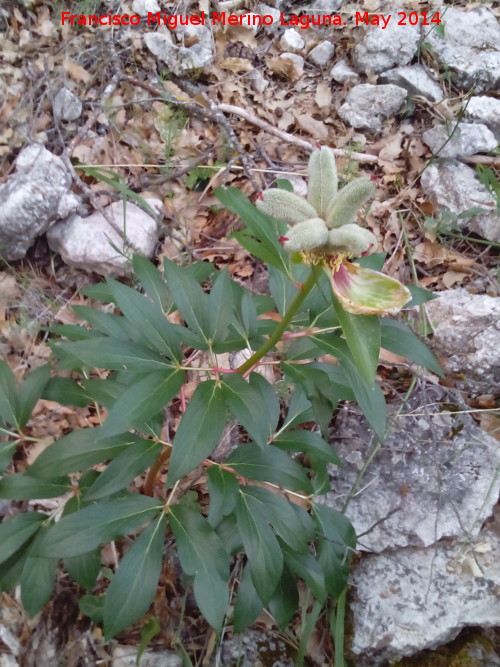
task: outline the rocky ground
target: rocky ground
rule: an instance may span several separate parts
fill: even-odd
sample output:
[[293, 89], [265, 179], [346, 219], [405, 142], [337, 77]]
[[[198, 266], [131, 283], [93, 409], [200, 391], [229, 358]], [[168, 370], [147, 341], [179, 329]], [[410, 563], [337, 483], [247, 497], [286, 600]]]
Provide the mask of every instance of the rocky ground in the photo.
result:
[[[308, 153], [319, 143], [335, 147], [342, 179], [365, 173], [377, 182], [377, 195], [364, 219], [387, 254], [385, 271], [404, 282], [417, 284], [439, 294], [422, 312], [405, 315], [420, 333], [426, 333], [447, 374], [444, 381], [384, 352], [378, 374], [393, 411], [392, 428], [383, 447], [373, 449], [370, 431], [352, 405], [345, 405], [332, 424], [332, 441], [346, 465], [332, 471], [332, 490], [323, 501], [339, 508], [352, 495], [348, 513], [359, 537], [359, 557], [352, 579], [347, 644], [351, 665], [376, 665], [499, 664], [500, 525], [497, 505], [500, 490], [499, 417], [500, 342], [498, 249], [500, 245], [500, 31], [498, 2], [439, 3], [410, 0], [398, 3], [270, 0], [164, 2], [155, 0], [51, 2], [47, 0], [4, 1], [0, 11], [0, 243], [4, 264], [0, 276], [1, 353], [19, 377], [49, 357], [44, 325], [77, 321], [70, 306], [86, 302], [77, 290], [107, 274], [130, 279], [129, 250], [137, 250], [161, 264], [162, 257], [208, 259], [259, 291], [266, 288], [265, 269], [230, 237], [239, 221], [214, 207], [213, 187], [231, 183], [252, 197], [279, 178], [288, 178], [301, 195]], [[139, 637], [135, 631], [106, 646], [98, 629], [79, 617], [76, 592], [63, 580], [43, 616], [29, 621], [15, 597], [4, 593], [0, 613], [0, 664], [133, 665]], [[196, 664], [235, 665], [243, 652], [247, 665], [293, 665], [289, 637], [280, 636], [267, 617], [242, 638], [215, 647], [198, 619], [187, 616], [191, 655], [202, 656]], [[68, 429], [89, 424], [84, 409], [65, 409], [41, 400], [34, 415], [33, 434], [49, 443]], [[147, 26], [148, 11], [174, 15], [223, 13], [248, 16], [238, 25]], [[160, 638], [140, 665], [182, 665], [182, 658], [167, 652], [178, 639], [179, 604], [174, 601]], [[107, 14], [143, 16], [140, 25], [88, 26], [60, 18], [65, 10], [76, 17]], [[309, 649], [310, 665], [332, 665], [331, 645], [319, 629]], [[340, 16], [341, 25], [314, 25], [313, 17]], [[418, 375], [416, 387], [403, 406], [409, 371]], [[311, 18], [308, 27], [290, 25], [292, 16]], [[273, 19], [268, 26], [251, 25], [256, 15]], [[16, 510], [3, 500], [2, 515]], [[361, 484], [356, 479], [369, 459]], [[39, 453], [27, 451], [28, 464]]]

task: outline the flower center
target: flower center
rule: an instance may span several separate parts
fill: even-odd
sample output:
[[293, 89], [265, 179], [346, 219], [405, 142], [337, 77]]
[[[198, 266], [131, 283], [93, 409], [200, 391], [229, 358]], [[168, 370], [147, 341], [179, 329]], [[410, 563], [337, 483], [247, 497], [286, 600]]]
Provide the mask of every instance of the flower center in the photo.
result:
[[323, 265], [328, 267], [335, 273], [339, 268], [344, 259], [350, 259], [355, 256], [351, 253], [333, 253], [314, 249], [316, 250], [305, 251], [301, 251], [300, 254], [303, 262], [308, 265]]

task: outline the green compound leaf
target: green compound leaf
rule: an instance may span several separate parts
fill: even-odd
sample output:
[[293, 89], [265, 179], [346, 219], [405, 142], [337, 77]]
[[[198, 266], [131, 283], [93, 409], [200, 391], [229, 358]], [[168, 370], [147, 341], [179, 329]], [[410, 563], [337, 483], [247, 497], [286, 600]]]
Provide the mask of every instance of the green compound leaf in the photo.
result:
[[208, 518], [210, 524], [214, 529], [224, 517], [232, 513], [235, 507], [239, 488], [239, 484], [234, 474], [215, 465], [208, 468], [208, 488], [210, 499], [209, 513]]
[[[273, 409], [271, 413], [267, 392], [261, 391], [262, 383], [254, 378], [256, 374], [252, 374], [250, 382], [245, 381], [239, 374], [225, 374], [222, 380], [222, 389], [230, 411], [260, 447], [265, 447], [271, 434], [275, 427], [278, 416]], [[260, 378], [267, 384], [264, 378]]]
[[267, 605], [278, 585], [283, 569], [283, 555], [279, 544], [268, 522], [266, 515], [262, 514], [261, 504], [253, 496], [246, 493], [241, 487], [236, 509], [238, 527], [249, 562], [253, 584], [262, 602]]
[[24, 428], [30, 418], [36, 403], [41, 397], [50, 376], [50, 365], [47, 364], [38, 368], [33, 371], [25, 378], [18, 391], [18, 406], [17, 421], [19, 428]]
[[111, 541], [135, 530], [152, 518], [161, 510], [156, 499], [140, 495], [133, 496], [110, 500], [89, 506], [63, 517], [60, 521], [49, 529], [37, 543], [32, 555], [63, 558], [75, 556], [94, 550], [100, 544]]
[[290, 571], [285, 565], [283, 569], [282, 575], [274, 592], [268, 604], [269, 610], [275, 619], [280, 629], [284, 631], [291, 620], [298, 607], [299, 599], [296, 581]]
[[13, 426], [17, 425], [16, 417], [18, 410], [17, 385], [15, 377], [12, 371], [5, 361], [0, 360], [0, 418], [4, 421]]
[[167, 285], [160, 271], [150, 260], [136, 253], [133, 257], [133, 264], [134, 272], [148, 296], [154, 301], [161, 310], [166, 311], [170, 304], [171, 299]]
[[211, 336], [211, 310], [209, 302], [209, 297], [205, 294], [195, 278], [187, 272], [184, 268], [165, 258], [164, 261], [164, 266], [167, 282], [175, 300], [176, 305], [187, 325], [206, 342]]
[[252, 580], [250, 566], [248, 561], [243, 569], [238, 589], [238, 595], [234, 610], [233, 626], [234, 632], [238, 633], [242, 632], [255, 621], [262, 611], [264, 606], [254, 587]]
[[167, 485], [172, 485], [183, 476], [195, 468], [206, 458], [211, 454], [219, 442], [224, 429], [226, 418], [226, 404], [222, 388], [213, 379], [198, 384], [175, 435], [167, 480]]
[[288, 430], [273, 439], [273, 445], [285, 451], [292, 452], [304, 452], [310, 454], [319, 459], [339, 466], [341, 462], [333, 447], [316, 433], [305, 430]]
[[48, 558], [36, 557], [28, 555], [25, 561], [20, 580], [21, 590], [21, 601], [29, 616], [31, 618], [41, 611], [52, 595], [56, 578], [58, 561], [57, 558]]
[[73, 580], [77, 582], [82, 587], [91, 591], [94, 586], [101, 567], [101, 549], [97, 548], [92, 551], [76, 556], [64, 559], [64, 567]]
[[[35, 478], [26, 473], [18, 473], [2, 477], [0, 481], [0, 498], [15, 500], [46, 499], [61, 496], [71, 490], [72, 484], [69, 478], [65, 477], [54, 477], [49, 480]], [[54, 474], [59, 471], [53, 471]]]
[[166, 518], [163, 514], [159, 519], [149, 525], [134, 542], [120, 563], [118, 569], [112, 579], [105, 597], [103, 611], [103, 618], [106, 641], [131, 625], [146, 612], [154, 599], [162, 566]]

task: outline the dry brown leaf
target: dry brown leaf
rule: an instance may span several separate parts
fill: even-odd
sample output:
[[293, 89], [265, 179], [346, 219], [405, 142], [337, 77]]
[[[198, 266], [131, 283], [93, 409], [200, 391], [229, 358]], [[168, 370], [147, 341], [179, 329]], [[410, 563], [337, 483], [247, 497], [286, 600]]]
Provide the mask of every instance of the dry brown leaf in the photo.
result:
[[317, 106], [321, 109], [326, 109], [330, 106], [332, 99], [332, 91], [330, 85], [324, 82], [320, 82], [317, 87], [315, 97], [315, 102]]
[[70, 77], [76, 81], [84, 83], [88, 83], [90, 81], [91, 77], [90, 73], [85, 69], [79, 65], [69, 60], [65, 60], [63, 63], [64, 70], [68, 73]]
[[326, 141], [328, 137], [328, 131], [323, 122], [315, 119], [310, 114], [304, 113], [306, 114], [295, 114], [295, 117], [298, 127], [309, 134], [316, 139], [320, 141]]
[[474, 260], [463, 257], [459, 254], [452, 250], [448, 249], [436, 242], [424, 241], [416, 246], [413, 251], [413, 255], [414, 259], [424, 264], [430, 268], [434, 267], [445, 262], [452, 262], [457, 265], [455, 268], [470, 266], [474, 265]]
[[253, 66], [250, 60], [243, 58], [229, 57], [231, 58], [226, 58], [221, 61], [220, 66], [222, 69], [230, 71], [236, 73], [244, 72], [248, 72], [252, 70]]
[[274, 57], [267, 60], [267, 65], [271, 72], [284, 77], [293, 83], [298, 81], [303, 76], [303, 70], [298, 66], [296, 62], [289, 58]]
[[448, 270], [442, 277], [442, 281], [446, 288], [450, 288], [457, 283], [461, 283], [469, 274], [460, 271]]

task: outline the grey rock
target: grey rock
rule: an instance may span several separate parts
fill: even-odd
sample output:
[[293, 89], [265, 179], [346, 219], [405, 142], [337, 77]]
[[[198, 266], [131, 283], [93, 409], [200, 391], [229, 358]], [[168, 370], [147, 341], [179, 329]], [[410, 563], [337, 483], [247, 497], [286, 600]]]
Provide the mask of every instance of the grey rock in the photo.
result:
[[[204, 25], [189, 25], [180, 27], [175, 30], [175, 34], [181, 45], [174, 44], [171, 33], [166, 30], [162, 32], [151, 32], [145, 33], [144, 38], [147, 47], [157, 58], [166, 63], [171, 70], [177, 75], [197, 69], [202, 69], [213, 62], [214, 56], [214, 46], [210, 30]], [[183, 39], [195, 37], [198, 41], [190, 47], [182, 45]]]
[[303, 49], [305, 45], [304, 40], [297, 30], [290, 28], [284, 31], [282, 36], [280, 40], [280, 46], [284, 51], [289, 52], [299, 51]]
[[259, 665], [273, 665], [273, 667], [293, 667], [297, 664], [292, 658], [290, 647], [276, 632], [263, 632], [251, 629], [222, 642], [221, 663], [225, 667], [255, 667]]
[[65, 217], [76, 210], [80, 204], [80, 199], [70, 191], [72, 179], [61, 159], [51, 153], [38, 143], [24, 148], [16, 160], [16, 173], [0, 186], [0, 255], [9, 261], [23, 258], [35, 239], [46, 231], [59, 219]]
[[273, 24], [267, 26], [263, 26], [263, 29], [271, 32], [275, 30], [279, 27], [280, 11], [274, 7], [264, 3], [260, 3], [257, 7], [260, 16], [268, 15], [273, 17]]
[[382, 118], [393, 115], [399, 111], [407, 95], [406, 90], [395, 85], [390, 84], [384, 85], [360, 84], [350, 90], [344, 103], [339, 110], [339, 116], [348, 124], [356, 128], [371, 130], [378, 133], [382, 127]]
[[350, 68], [345, 59], [340, 59], [333, 67], [330, 72], [330, 76], [337, 82], [342, 84], [347, 81], [351, 81], [355, 82], [359, 79], [359, 75], [352, 69]]
[[[415, 392], [395, 421], [384, 442], [365, 473], [358, 491], [351, 500], [346, 513], [358, 534], [358, 549], [378, 553], [385, 550], [411, 546], [426, 547], [442, 538], [476, 536], [497, 501], [500, 491], [500, 478], [495, 469], [500, 463], [498, 442], [477, 426], [469, 414], [450, 411], [468, 409], [461, 401], [459, 392], [453, 392], [431, 384]], [[332, 491], [323, 496], [321, 502], [340, 510], [370, 452], [372, 438], [366, 422], [352, 407], [340, 413], [332, 441], [343, 463], [341, 467], [332, 467], [329, 473]]]
[[479, 152], [487, 152], [493, 150], [497, 147], [497, 141], [494, 135], [484, 124], [459, 122], [436, 126], [426, 131], [422, 135], [422, 139], [431, 149], [434, 154], [442, 158], [455, 158], [463, 156], [472, 155]]
[[472, 121], [481, 123], [487, 126], [493, 133], [498, 141], [500, 141], [500, 99], [484, 96], [472, 96], [465, 108], [465, 116]]
[[333, 56], [334, 52], [334, 46], [328, 40], [324, 40], [311, 50], [308, 55], [308, 59], [316, 65], [322, 67], [326, 66]]
[[363, 73], [370, 70], [376, 73], [383, 72], [395, 66], [407, 65], [415, 55], [420, 37], [420, 31], [418, 26], [399, 26], [397, 18], [398, 9], [394, 9], [390, 20], [385, 30], [380, 26], [369, 26], [363, 39], [355, 48], [353, 54], [353, 62], [357, 73]]
[[466, 89], [474, 87], [476, 92], [484, 92], [497, 88], [500, 84], [500, 27], [495, 16], [491, 10], [484, 7], [480, 7], [465, 11], [447, 6], [444, 24], [444, 37], [434, 30], [427, 27], [422, 27], [422, 33], [426, 42], [436, 54], [442, 66], [446, 67], [451, 73], [454, 83]]
[[[183, 662], [181, 658], [172, 652], [163, 650], [155, 651], [148, 649], [143, 652], [139, 663], [139, 667], [182, 667]], [[113, 648], [112, 659], [112, 667], [137, 667], [136, 658], [139, 647], [127, 645], [117, 645]]]
[[443, 97], [443, 93], [438, 83], [433, 79], [422, 65], [416, 63], [416, 65], [394, 68], [383, 73], [379, 78], [379, 83], [387, 83], [394, 84], [406, 89], [410, 95], [420, 96], [434, 102], [442, 101]]
[[142, 16], [147, 15], [148, 12], [155, 13], [162, 10], [161, 8], [157, 1], [158, 0], [133, 0], [132, 7], [133, 12]]
[[422, 174], [421, 183], [426, 194], [436, 205], [458, 215], [473, 208], [481, 208], [490, 212], [476, 215], [470, 218], [459, 219], [455, 222], [462, 228], [468, 228], [488, 240], [495, 242], [500, 242], [500, 215], [496, 208], [496, 198], [478, 181], [474, 170], [459, 161], [446, 160], [442, 162], [430, 165]]
[[458, 374], [464, 378], [459, 385], [467, 388], [474, 393], [488, 393], [497, 391], [500, 384], [500, 299], [487, 295], [471, 294], [462, 288], [441, 292], [439, 298], [426, 305], [427, 314], [434, 329], [432, 345], [442, 360], [444, 368], [451, 374]]
[[351, 581], [354, 593], [351, 608], [353, 615], [353, 636], [351, 650], [360, 657], [355, 664], [364, 667], [368, 665], [385, 665], [388, 661], [408, 656], [425, 649], [432, 649], [455, 638], [465, 626], [493, 627], [500, 624], [500, 607], [496, 591], [500, 585], [500, 538], [497, 531], [483, 531], [476, 541], [467, 539], [446, 541], [425, 549], [409, 548], [364, 558], [356, 569]]
[[[339, 9], [342, 5], [342, 0], [313, 0], [310, 4], [304, 5], [300, 10], [310, 14], [317, 13], [326, 14], [330, 14]], [[293, 11], [296, 13], [296, 10]]]
[[[47, 239], [51, 249], [60, 254], [65, 263], [73, 267], [105, 275], [123, 276], [131, 273], [131, 266], [126, 254], [127, 249], [121, 236], [97, 210], [91, 215], [85, 218], [75, 215], [54, 225], [47, 234]], [[116, 227], [125, 233], [128, 244], [138, 252], [148, 257], [152, 257], [157, 241], [157, 223], [153, 218], [133, 203], [126, 202], [125, 218], [123, 212], [123, 203], [119, 201], [109, 205], [105, 210], [113, 220]], [[148, 198], [148, 203], [154, 207], [161, 206], [161, 201]]]
[[56, 95], [53, 102], [53, 110], [54, 116], [58, 119], [69, 121], [78, 119], [82, 112], [82, 103], [71, 91], [63, 87], [59, 91]]

